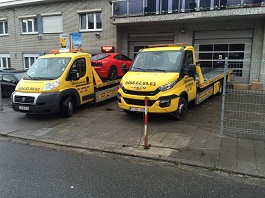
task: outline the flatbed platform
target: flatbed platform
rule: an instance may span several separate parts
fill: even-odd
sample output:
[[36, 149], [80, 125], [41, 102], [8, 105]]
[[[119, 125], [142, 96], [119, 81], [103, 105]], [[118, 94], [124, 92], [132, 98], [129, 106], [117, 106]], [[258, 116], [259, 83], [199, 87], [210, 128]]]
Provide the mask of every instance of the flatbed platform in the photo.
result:
[[[224, 77], [224, 68], [211, 68], [201, 67], [201, 69], [202, 75], [201, 80], [199, 76], [197, 76], [197, 87], [202, 88], [204, 88], [218, 81]], [[228, 75], [228, 74], [232, 73], [232, 70], [227, 70], [226, 74]]]

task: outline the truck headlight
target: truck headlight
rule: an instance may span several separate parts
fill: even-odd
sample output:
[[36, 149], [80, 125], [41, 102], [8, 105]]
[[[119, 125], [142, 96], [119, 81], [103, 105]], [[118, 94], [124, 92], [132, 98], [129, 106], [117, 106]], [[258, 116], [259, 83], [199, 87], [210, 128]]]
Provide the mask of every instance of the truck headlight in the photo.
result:
[[60, 83], [60, 82], [58, 79], [54, 81], [46, 84], [43, 89], [43, 91], [47, 91], [55, 89]]
[[170, 89], [173, 88], [176, 83], [177, 83], [178, 79], [177, 79], [173, 81], [172, 82], [165, 85], [160, 86], [159, 89], [161, 91], [165, 91]]

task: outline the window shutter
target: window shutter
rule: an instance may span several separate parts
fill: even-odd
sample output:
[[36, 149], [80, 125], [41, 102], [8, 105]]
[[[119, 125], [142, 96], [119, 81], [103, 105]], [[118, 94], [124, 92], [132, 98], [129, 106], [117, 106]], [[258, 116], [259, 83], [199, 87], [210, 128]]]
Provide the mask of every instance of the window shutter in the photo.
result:
[[63, 31], [63, 26], [62, 17], [61, 15], [59, 16], [43, 16], [43, 33], [62, 33]]

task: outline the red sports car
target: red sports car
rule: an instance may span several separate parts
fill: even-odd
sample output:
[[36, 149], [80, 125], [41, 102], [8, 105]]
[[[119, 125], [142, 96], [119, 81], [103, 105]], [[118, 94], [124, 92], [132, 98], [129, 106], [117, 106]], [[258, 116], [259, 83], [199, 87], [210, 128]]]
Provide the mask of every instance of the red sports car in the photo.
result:
[[91, 57], [91, 63], [94, 68], [97, 72], [101, 78], [110, 79], [108, 80], [113, 80], [124, 75], [122, 68], [123, 64], [127, 65], [126, 66], [126, 68], [130, 68], [132, 63], [132, 59], [120, 53], [100, 53], [102, 54], [98, 54]]

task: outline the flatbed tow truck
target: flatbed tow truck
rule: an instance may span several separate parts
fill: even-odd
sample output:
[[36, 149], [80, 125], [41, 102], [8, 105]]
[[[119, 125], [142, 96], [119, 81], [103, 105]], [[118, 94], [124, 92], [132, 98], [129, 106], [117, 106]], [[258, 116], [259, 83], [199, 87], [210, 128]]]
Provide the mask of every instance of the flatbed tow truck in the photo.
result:
[[75, 107], [92, 101], [97, 103], [110, 98], [117, 97], [117, 92], [120, 79], [103, 82], [95, 70], [91, 65], [90, 54], [84, 53], [80, 50], [74, 50], [74, 49], [67, 52], [61, 52], [58, 50], [51, 50], [50, 54], [44, 55], [38, 58], [30, 68], [17, 86], [11, 97], [12, 106], [15, 111], [31, 114], [44, 114], [61, 112], [64, 117], [68, 117], [72, 116]]
[[147, 105], [149, 113], [170, 113], [178, 120], [183, 120], [187, 112], [188, 103], [193, 102], [197, 105], [205, 100], [212, 95], [217, 95], [222, 93], [224, 76], [226, 75], [227, 82], [231, 81], [232, 74], [232, 70], [228, 70], [224, 75], [224, 68], [201, 68], [199, 64], [197, 64], [193, 46], [188, 46], [184, 43], [178, 44], [165, 44], [149, 46], [138, 52], [138, 53], [129, 71], [122, 78], [118, 92], [118, 101], [119, 107], [123, 109], [126, 113], [131, 114], [138, 111], [143, 112], [145, 111], [145, 100], [148, 99]]

